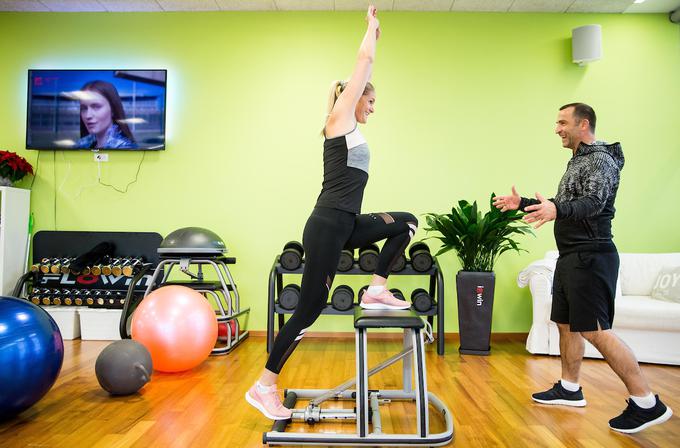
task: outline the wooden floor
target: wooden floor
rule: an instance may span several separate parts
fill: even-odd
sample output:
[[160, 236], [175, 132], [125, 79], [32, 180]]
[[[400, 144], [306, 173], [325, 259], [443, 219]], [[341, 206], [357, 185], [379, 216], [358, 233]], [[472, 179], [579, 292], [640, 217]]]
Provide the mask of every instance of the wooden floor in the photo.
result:
[[[252, 337], [229, 355], [211, 358], [192, 371], [178, 374], [154, 373], [152, 381], [137, 395], [114, 398], [99, 388], [94, 372], [95, 358], [109, 342], [89, 341], [65, 341], [66, 353], [61, 374], [54, 387], [40, 402], [14, 419], [0, 424], [0, 447], [256, 447], [261, 445], [262, 432], [270, 429], [270, 422], [245, 402], [242, 396], [260, 372], [266, 359], [264, 338]], [[465, 447], [522, 446], [569, 447], [680, 447], [680, 417], [674, 416], [667, 422], [632, 436], [615, 433], [608, 428], [607, 422], [625, 407], [626, 389], [602, 360], [584, 361], [582, 381], [588, 405], [582, 409], [545, 406], [533, 403], [529, 398], [531, 393], [551, 386], [560, 373], [559, 358], [528, 355], [519, 340], [494, 341], [491, 357], [458, 355], [456, 343], [447, 343], [447, 355], [438, 357], [434, 346], [428, 346], [427, 360], [429, 389], [446, 402], [454, 414], [455, 438], [451, 446]], [[289, 361], [280, 381], [280, 387], [325, 388], [338, 384], [354, 374], [354, 342], [350, 340], [309, 339], [303, 341]], [[670, 407], [680, 413], [680, 367], [643, 365], [643, 369], [654, 389]], [[383, 416], [384, 431], [415, 428], [413, 410], [406, 405], [393, 402]], [[370, 383], [371, 388], [399, 388], [401, 371], [398, 363], [378, 374]], [[371, 365], [399, 350], [398, 341], [370, 341], [369, 348]], [[328, 423], [312, 427], [295, 427], [307, 431], [352, 431], [353, 425]], [[431, 429], [441, 429], [443, 423], [435, 417]]]

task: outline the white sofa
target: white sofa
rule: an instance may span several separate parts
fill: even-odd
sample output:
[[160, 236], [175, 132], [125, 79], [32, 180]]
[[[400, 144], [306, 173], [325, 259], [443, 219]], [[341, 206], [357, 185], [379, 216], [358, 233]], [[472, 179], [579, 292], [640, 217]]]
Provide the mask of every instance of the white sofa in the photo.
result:
[[[615, 315], [612, 330], [631, 347], [640, 362], [680, 365], [680, 304], [652, 299], [651, 292], [661, 269], [667, 267], [680, 266], [680, 253], [647, 254], [627, 253], [620, 253], [620, 266], [615, 303]], [[559, 334], [556, 324], [550, 320], [552, 280], [558, 254], [555, 250], [546, 253], [545, 258], [531, 264], [518, 275], [518, 285], [522, 287], [529, 286], [533, 302], [533, 320], [526, 344], [527, 350], [533, 354], [559, 355]], [[601, 357], [600, 353], [586, 340], [585, 357]]]

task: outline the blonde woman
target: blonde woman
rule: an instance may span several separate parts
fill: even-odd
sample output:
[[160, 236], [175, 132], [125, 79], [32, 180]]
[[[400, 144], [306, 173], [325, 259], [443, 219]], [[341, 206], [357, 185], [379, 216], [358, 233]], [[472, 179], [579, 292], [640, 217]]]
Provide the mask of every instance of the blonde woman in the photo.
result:
[[263, 372], [258, 381], [246, 392], [246, 400], [269, 418], [277, 420], [290, 418], [292, 412], [283, 406], [277, 392], [276, 382], [281, 369], [307, 330], [317, 319], [326, 305], [331, 286], [343, 248], [357, 248], [386, 238], [377, 266], [369, 287], [362, 297], [361, 307], [371, 309], [405, 309], [410, 307], [409, 303], [395, 298], [386, 287], [387, 278], [393, 264], [406, 247], [417, 229], [417, 219], [411, 213], [399, 212], [360, 214], [364, 189], [368, 180], [369, 148], [357, 125], [366, 123], [370, 114], [374, 113], [375, 89], [370, 82], [376, 46], [380, 31], [376, 8], [370, 5], [366, 18], [368, 24], [351, 78], [346, 82], [333, 82], [329, 97], [328, 113], [324, 129], [324, 175], [321, 193], [304, 229], [303, 240], [305, 259], [300, 298], [294, 313], [278, 334]]

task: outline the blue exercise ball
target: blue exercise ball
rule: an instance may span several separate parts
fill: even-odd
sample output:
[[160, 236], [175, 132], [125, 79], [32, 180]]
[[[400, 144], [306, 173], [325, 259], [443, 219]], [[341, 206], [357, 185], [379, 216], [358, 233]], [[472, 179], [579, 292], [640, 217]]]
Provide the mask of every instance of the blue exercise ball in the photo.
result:
[[48, 313], [39, 307], [25, 300], [11, 297], [0, 297], [0, 420], [15, 416], [40, 400], [50, 389], [58, 377], [63, 361], [64, 351], [63, 340], [57, 325]]

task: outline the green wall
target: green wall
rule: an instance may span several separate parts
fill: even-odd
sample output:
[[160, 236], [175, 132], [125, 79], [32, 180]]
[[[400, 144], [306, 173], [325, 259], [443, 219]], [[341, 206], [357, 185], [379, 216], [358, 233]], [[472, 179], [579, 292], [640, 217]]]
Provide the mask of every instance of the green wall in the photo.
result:
[[[250, 329], [265, 329], [268, 270], [284, 242], [301, 237], [302, 228], [318, 194], [322, 175], [322, 141], [319, 135], [330, 81], [349, 76], [364, 29], [362, 12], [222, 13], [0, 13], [0, 148], [18, 151], [35, 165], [38, 152], [24, 150], [27, 70], [38, 68], [168, 68], [167, 151], [155, 153], [110, 153], [110, 162], [101, 165], [101, 180], [122, 189], [132, 180], [144, 156], [138, 180], [123, 194], [97, 184], [97, 166], [88, 152], [41, 152], [38, 176], [33, 185], [32, 206], [37, 229], [132, 231], [157, 231], [163, 235], [183, 226], [205, 226], [221, 235], [238, 262], [232, 270], [244, 301], [251, 307]], [[579, 100], [592, 104], [599, 115], [598, 138], [622, 142], [626, 157], [614, 223], [615, 241], [622, 252], [680, 251], [680, 236], [677, 231], [680, 151], [680, 29], [663, 14], [643, 15], [394, 13], [381, 14], [382, 36], [379, 42], [373, 80], [377, 88], [376, 112], [362, 130], [372, 147], [371, 177], [365, 194], [364, 211], [409, 210], [415, 214], [446, 211], [459, 199], [486, 201], [492, 191], [507, 192], [514, 182], [521, 193], [553, 195], [570, 155], [553, 132], [558, 106]], [[526, 332], [531, 324], [530, 292], [515, 285], [518, 271], [553, 248], [552, 225], [545, 225], [535, 237], [521, 241], [529, 253], [504, 255], [498, 264], [494, 324], [495, 332]], [[603, 29], [603, 59], [584, 68], [571, 63], [571, 28], [597, 22]], [[458, 331], [454, 281], [459, 265], [452, 253], [440, 258], [446, 278], [446, 331]], [[349, 331], [351, 325], [347, 318], [322, 317], [313, 330]], [[424, 279], [401, 277], [390, 283], [407, 288], [427, 285]], [[349, 284], [359, 288], [367, 279], [353, 279]]]

